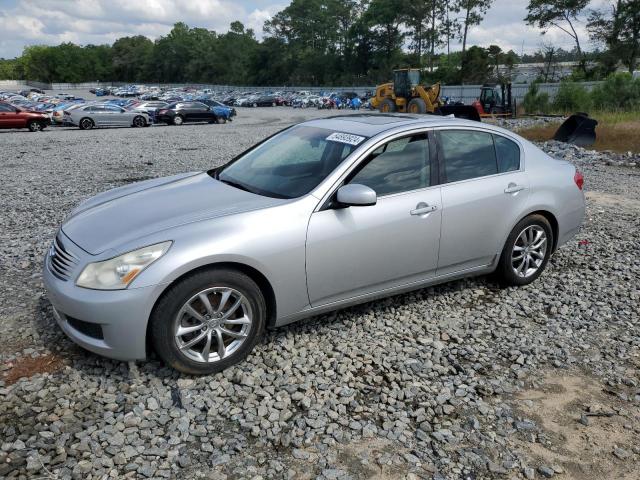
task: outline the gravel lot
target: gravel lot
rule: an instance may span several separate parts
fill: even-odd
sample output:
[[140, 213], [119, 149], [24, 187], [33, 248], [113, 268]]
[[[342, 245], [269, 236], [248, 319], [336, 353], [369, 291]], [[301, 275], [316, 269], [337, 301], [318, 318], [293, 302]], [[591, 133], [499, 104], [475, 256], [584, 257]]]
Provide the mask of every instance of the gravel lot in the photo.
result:
[[584, 231], [552, 257], [546, 272], [534, 285], [500, 290], [489, 278], [467, 279], [371, 303], [270, 331], [245, 362], [216, 376], [196, 378], [178, 375], [155, 360], [137, 364], [109, 361], [76, 348], [56, 327], [40, 279], [41, 259], [64, 215], [82, 199], [127, 182], [216, 166], [262, 138], [290, 124], [334, 112], [277, 108], [241, 110], [232, 124], [83, 131], [53, 127], [37, 134], [19, 131], [0, 131], [2, 188], [0, 271], [0, 478], [278, 478], [477, 479], [484, 478], [637, 479], [640, 456], [640, 256], [640, 158], [602, 154], [554, 143], [543, 145], [548, 152], [575, 162], [585, 174], [588, 206]]

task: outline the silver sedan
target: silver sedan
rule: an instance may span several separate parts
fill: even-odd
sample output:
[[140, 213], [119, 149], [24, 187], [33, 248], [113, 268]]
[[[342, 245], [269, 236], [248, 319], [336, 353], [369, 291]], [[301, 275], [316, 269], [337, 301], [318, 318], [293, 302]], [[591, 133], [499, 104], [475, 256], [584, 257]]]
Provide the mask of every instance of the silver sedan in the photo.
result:
[[150, 118], [148, 113], [143, 111], [129, 110], [116, 105], [106, 104], [87, 104], [89, 105], [79, 106], [64, 111], [64, 122], [73, 124], [77, 126], [81, 129], [87, 130], [96, 127], [144, 127], [151, 124]]
[[583, 177], [569, 162], [553, 159], [518, 135], [494, 126], [450, 118], [424, 116], [367, 114], [309, 121], [287, 129], [259, 144], [225, 165], [208, 171], [155, 179], [105, 192], [80, 204], [63, 223], [45, 259], [44, 280], [59, 325], [74, 341], [91, 351], [120, 360], [143, 359], [152, 347], [167, 364], [186, 373], [202, 374], [220, 371], [246, 357], [267, 328], [370, 300], [471, 275], [494, 273], [505, 285], [527, 285], [541, 275], [552, 253], [580, 230], [584, 215]]

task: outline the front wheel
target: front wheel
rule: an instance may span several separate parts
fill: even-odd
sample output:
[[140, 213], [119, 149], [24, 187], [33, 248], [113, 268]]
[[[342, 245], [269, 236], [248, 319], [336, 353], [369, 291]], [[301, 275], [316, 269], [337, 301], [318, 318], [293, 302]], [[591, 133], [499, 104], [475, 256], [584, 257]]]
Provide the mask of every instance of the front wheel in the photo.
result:
[[42, 130], [44, 127], [42, 123], [38, 121], [30, 121], [27, 126], [30, 132], [37, 132]]
[[223, 269], [212, 269], [193, 274], [170, 288], [156, 305], [151, 317], [150, 333], [152, 343], [156, 352], [166, 364], [182, 372], [195, 375], [216, 373], [243, 360], [251, 351], [263, 334], [266, 322], [266, 304], [260, 289], [250, 277], [238, 271]]
[[379, 111], [383, 113], [392, 113], [396, 111], [396, 105], [394, 101], [390, 99], [386, 98], [380, 103], [379, 107]]
[[179, 126], [183, 125], [184, 121], [183, 117], [179, 115], [176, 115], [173, 120], [173, 124], [177, 126]]
[[553, 231], [547, 219], [541, 215], [534, 214], [525, 218], [518, 223], [510, 233], [503, 250], [496, 273], [503, 284], [517, 286], [526, 285], [537, 279], [543, 272], [551, 255], [553, 246]]

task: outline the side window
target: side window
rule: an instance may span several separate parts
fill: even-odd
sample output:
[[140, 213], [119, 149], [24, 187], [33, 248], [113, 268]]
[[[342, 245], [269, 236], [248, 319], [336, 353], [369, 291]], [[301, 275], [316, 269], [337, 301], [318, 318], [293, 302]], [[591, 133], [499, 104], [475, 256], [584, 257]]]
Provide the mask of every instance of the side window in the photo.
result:
[[453, 182], [481, 177], [498, 173], [492, 134], [474, 131], [456, 130], [446, 130], [439, 133], [445, 167], [445, 182]]
[[363, 165], [351, 179], [348, 183], [365, 185], [371, 188], [380, 196], [414, 190], [430, 186], [430, 163], [428, 138], [426, 133], [394, 140], [377, 149], [364, 161]]
[[13, 108], [7, 105], [0, 104], [0, 112], [13, 112], [14, 110]]
[[498, 163], [498, 169], [500, 173], [519, 170], [520, 166], [520, 148], [516, 143], [504, 137], [498, 135], [494, 135], [494, 140]]

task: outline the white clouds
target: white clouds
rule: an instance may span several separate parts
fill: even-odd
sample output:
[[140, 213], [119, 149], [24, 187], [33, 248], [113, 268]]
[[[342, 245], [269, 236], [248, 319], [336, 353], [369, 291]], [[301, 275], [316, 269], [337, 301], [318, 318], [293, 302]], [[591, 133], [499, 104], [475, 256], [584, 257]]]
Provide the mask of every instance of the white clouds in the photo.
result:
[[[551, 27], [543, 36], [541, 30], [525, 24], [524, 19], [527, 14], [528, 0], [495, 0], [491, 8], [487, 13], [481, 25], [472, 27], [469, 33], [468, 44], [475, 44], [486, 47], [492, 44], [498, 45], [504, 50], [512, 49], [520, 55], [524, 43], [524, 53], [532, 53], [540, 48], [543, 42], [552, 44], [557, 47], [561, 47], [566, 50], [571, 50], [575, 45], [571, 37], [557, 28]], [[575, 26], [583, 48], [589, 45], [585, 22], [578, 22]], [[601, 8], [609, 3], [609, 0], [592, 0], [589, 9]]]
[[277, 13], [286, 7], [286, 5], [277, 4], [279, 5], [270, 5], [263, 9], [259, 9], [257, 8], [250, 13], [245, 23], [245, 27], [253, 29], [258, 38], [262, 37], [264, 23]]
[[284, 6], [267, 4], [257, 8], [248, 9], [238, 0], [16, 0], [15, 6], [0, 11], [0, 57], [9, 58], [20, 54], [24, 46], [34, 44], [56, 44], [69, 41], [80, 44], [96, 44], [111, 43], [119, 37], [131, 35], [144, 35], [154, 39], [169, 32], [174, 23], [181, 21], [190, 25], [223, 32], [227, 31], [231, 22], [238, 20], [248, 24], [260, 36], [264, 21]]

